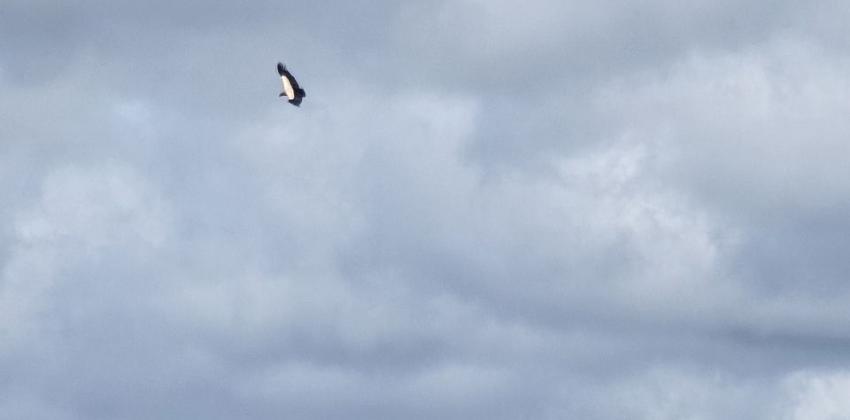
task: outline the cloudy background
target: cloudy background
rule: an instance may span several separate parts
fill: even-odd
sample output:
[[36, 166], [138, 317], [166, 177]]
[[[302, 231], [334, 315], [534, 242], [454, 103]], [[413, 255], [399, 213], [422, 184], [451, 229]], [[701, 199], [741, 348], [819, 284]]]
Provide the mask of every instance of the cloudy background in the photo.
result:
[[[559, 1], [305, 2], [103, 1], [2, 0], [0, 24], [0, 419], [69, 419], [827, 419], [850, 418], [850, 76], [850, 7], [844, 1]], [[278, 99], [277, 60], [286, 62], [309, 94], [300, 110]]]

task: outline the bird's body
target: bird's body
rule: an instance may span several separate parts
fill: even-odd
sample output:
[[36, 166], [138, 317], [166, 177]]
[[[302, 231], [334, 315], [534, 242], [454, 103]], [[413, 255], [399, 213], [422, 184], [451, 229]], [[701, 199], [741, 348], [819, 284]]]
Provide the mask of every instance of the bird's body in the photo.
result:
[[300, 87], [293, 75], [289, 72], [284, 64], [278, 62], [277, 66], [278, 72], [281, 78], [283, 89], [279, 96], [282, 97], [287, 97], [289, 103], [296, 106], [300, 106], [302, 99], [306, 96], [306, 92]]

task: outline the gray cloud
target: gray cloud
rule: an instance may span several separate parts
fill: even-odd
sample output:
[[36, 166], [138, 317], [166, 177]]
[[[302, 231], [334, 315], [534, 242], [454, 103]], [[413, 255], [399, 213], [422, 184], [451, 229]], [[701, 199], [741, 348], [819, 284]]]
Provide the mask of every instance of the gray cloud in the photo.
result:
[[[0, 410], [8, 416], [45, 419], [240, 418], [754, 418], [816, 419], [847, 415], [848, 288], [845, 160], [848, 68], [844, 5], [741, 2], [530, 2], [520, 9], [507, 2], [456, 1], [413, 6], [374, 2], [282, 6], [272, 1], [211, 5], [201, 2], [84, 2], [73, 5], [11, 0], [0, 16], [0, 188], [6, 198], [0, 206]], [[309, 93], [299, 110], [278, 102], [273, 64], [286, 60]]]

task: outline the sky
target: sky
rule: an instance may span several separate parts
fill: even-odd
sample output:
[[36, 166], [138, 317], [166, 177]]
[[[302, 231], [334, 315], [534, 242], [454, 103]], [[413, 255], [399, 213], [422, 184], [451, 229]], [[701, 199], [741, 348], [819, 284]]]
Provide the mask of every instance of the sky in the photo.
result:
[[[524, 1], [484, 0], [283, 2], [3, 0], [0, 17], [0, 418], [45, 420], [152, 419], [767, 419], [810, 420], [850, 418], [850, 140], [850, 7], [844, 1]], [[284, 61], [308, 94], [300, 109], [280, 100], [276, 62]]]

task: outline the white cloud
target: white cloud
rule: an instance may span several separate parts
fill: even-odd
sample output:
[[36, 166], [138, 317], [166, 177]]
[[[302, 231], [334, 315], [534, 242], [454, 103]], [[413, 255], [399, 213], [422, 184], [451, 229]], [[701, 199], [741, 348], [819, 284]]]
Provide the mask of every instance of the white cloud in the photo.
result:
[[41, 315], [47, 313], [57, 282], [75, 282], [66, 273], [81, 265], [99, 265], [107, 255], [119, 255], [123, 258], [148, 258], [166, 243], [171, 232], [169, 209], [164, 199], [133, 170], [118, 163], [109, 163], [92, 167], [69, 166], [57, 169], [45, 177], [38, 200], [32, 208], [24, 209], [17, 215], [14, 227], [14, 239], [8, 262], [3, 266], [0, 297], [0, 325], [9, 338], [27, 338], [38, 331], [41, 321]]
[[836, 420], [850, 418], [850, 401], [847, 397], [850, 393], [850, 373], [839, 371], [825, 372], [800, 372], [789, 376], [785, 382], [786, 391], [790, 399], [790, 406], [784, 418], [796, 420]]
[[809, 209], [838, 203], [848, 192], [846, 183], [839, 182], [844, 156], [850, 151], [842, 135], [848, 123], [844, 117], [850, 109], [846, 96], [850, 94], [849, 61], [815, 44], [791, 41], [774, 41], [739, 50], [691, 54], [670, 68], [654, 70], [612, 85], [600, 101], [602, 110], [621, 120], [622, 128], [640, 139], [658, 144], [667, 161], [670, 180], [713, 204], [727, 207], [731, 210], [762, 211], [791, 207]]

